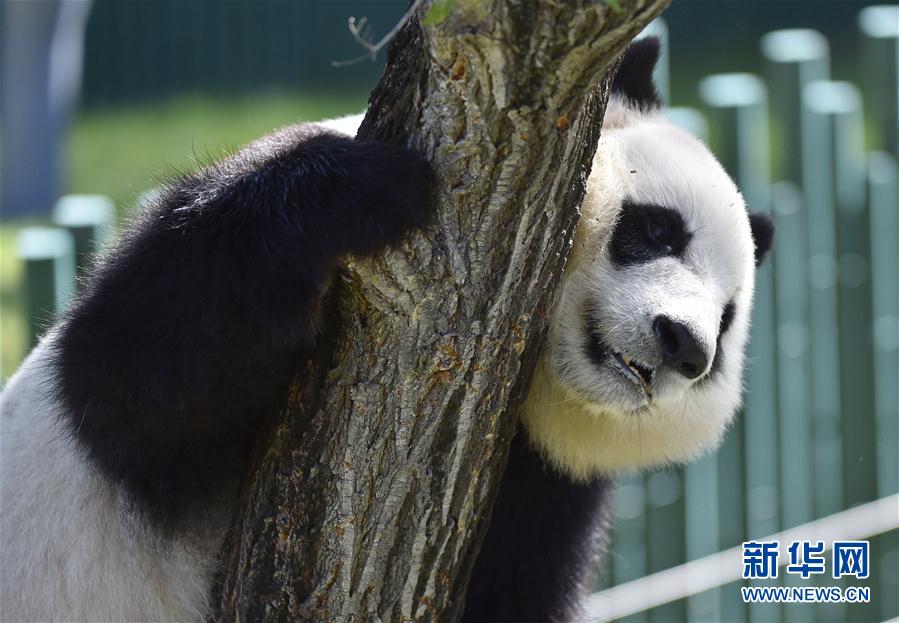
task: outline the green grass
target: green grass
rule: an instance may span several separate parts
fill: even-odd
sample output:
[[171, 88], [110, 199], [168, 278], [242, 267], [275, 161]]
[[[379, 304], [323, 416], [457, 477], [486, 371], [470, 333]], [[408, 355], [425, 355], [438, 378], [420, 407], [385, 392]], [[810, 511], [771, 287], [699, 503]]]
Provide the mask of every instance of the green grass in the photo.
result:
[[[366, 102], [366, 93], [313, 94], [266, 93], [250, 97], [228, 98], [195, 95], [146, 105], [88, 111], [77, 117], [65, 146], [67, 169], [66, 193], [97, 193], [111, 196], [119, 210], [119, 217], [125, 219], [140, 195], [177, 171], [184, 171], [234, 150], [244, 144], [279, 127], [299, 121], [322, 119], [362, 111]], [[25, 222], [2, 222], [0, 226], [0, 381], [5, 380], [18, 366], [27, 350], [27, 325], [23, 315], [22, 266], [16, 255], [15, 237]]]
[[21, 284], [23, 268], [15, 253], [15, 239], [20, 227], [4, 224], [0, 228], [0, 379], [4, 380], [18, 365], [26, 350], [27, 344], [27, 327], [23, 312], [24, 302], [21, 295]]

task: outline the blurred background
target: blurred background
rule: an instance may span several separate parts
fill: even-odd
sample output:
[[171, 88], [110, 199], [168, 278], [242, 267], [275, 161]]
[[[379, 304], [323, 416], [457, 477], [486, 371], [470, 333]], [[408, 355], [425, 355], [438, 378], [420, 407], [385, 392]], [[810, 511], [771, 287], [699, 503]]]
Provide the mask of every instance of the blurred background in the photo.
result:
[[[677, 1], [648, 30], [664, 38], [665, 55], [656, 73], [672, 119], [707, 141], [743, 189], [751, 208], [772, 213], [778, 229], [773, 258], [760, 271], [744, 412], [719, 453], [690, 466], [627, 479], [618, 486], [613, 540], [597, 593], [590, 600], [591, 620], [664, 621], [884, 621], [899, 616], [899, 223], [897, 200], [899, 8], [848, 1]], [[366, 17], [373, 41], [389, 31], [404, 13], [406, 1], [168, 0], [3, 0], [0, 9], [0, 384], [13, 373], [31, 346], [76, 289], [75, 276], [160, 180], [219, 156], [281, 125], [362, 111], [386, 56], [335, 67], [364, 53], [347, 30], [348, 17]], [[871, 578], [849, 582], [824, 576], [805, 581], [781, 572], [780, 579], [744, 585], [871, 586], [870, 604], [744, 605], [739, 593], [743, 540], [786, 537], [827, 540], [851, 538], [871, 541]]]

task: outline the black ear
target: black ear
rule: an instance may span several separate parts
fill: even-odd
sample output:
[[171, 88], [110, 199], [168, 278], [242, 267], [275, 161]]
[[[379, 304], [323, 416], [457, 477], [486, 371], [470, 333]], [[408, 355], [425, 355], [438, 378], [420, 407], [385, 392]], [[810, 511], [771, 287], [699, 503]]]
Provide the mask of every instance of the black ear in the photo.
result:
[[755, 247], [755, 266], [759, 266], [770, 249], [773, 240], [774, 232], [774, 224], [772, 219], [767, 214], [759, 213], [750, 213], [749, 216], [752, 235]]
[[660, 40], [656, 37], [646, 37], [632, 42], [627, 49], [612, 86], [613, 93], [617, 93], [629, 99], [633, 104], [642, 108], [660, 108], [662, 103], [653, 81], [653, 71], [658, 60], [661, 49]]

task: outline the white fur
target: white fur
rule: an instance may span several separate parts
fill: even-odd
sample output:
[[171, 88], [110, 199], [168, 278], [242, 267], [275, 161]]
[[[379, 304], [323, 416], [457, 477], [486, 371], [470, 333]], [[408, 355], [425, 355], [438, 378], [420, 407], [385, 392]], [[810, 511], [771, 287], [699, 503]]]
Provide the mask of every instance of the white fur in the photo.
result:
[[49, 377], [48, 358], [53, 338], [52, 333], [34, 350], [4, 390], [0, 410], [0, 565], [2, 572], [0, 588], [0, 619], [5, 623], [32, 621], [171, 621], [204, 620], [222, 526], [198, 518], [196, 533], [167, 538], [147, 530], [122, 496], [89, 465], [64, 428], [60, 407], [51, 392], [55, 380]]
[[360, 113], [327, 120], [324, 120], [316, 123], [319, 125], [349, 136], [355, 136], [364, 118], [365, 113]]
[[[617, 99], [612, 99], [591, 175], [572, 254], [547, 342], [522, 417], [532, 443], [557, 467], [576, 478], [690, 460], [717, 446], [740, 403], [742, 369], [754, 281], [753, 245], [746, 206], [732, 181], [702, 143], [669, 123], [660, 112], [638, 112]], [[618, 267], [611, 262], [606, 246], [618, 211], [626, 199], [678, 209], [693, 235], [683, 258], [668, 257], [637, 265]], [[662, 314], [688, 326], [708, 353], [711, 367], [723, 307], [733, 299], [737, 313], [720, 346], [726, 351], [720, 371], [700, 384], [661, 365], [661, 352], [652, 331], [652, 319]], [[610, 348], [654, 369], [652, 399], [636, 389], [613, 364], [599, 368], [586, 354], [586, 304], [596, 313], [596, 328]]]

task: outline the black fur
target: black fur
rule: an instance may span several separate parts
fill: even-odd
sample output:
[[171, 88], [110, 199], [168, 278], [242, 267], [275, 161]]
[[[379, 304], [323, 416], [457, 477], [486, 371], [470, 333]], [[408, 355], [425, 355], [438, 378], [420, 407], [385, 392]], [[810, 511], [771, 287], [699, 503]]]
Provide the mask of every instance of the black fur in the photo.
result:
[[609, 250], [612, 262], [619, 266], [625, 266], [643, 263], [666, 256], [681, 257], [690, 241], [691, 236], [680, 213], [672, 209], [654, 205], [642, 205], [627, 200], [623, 206], [610, 241]]
[[206, 504], [245, 471], [250, 445], [263, 417], [282, 406], [297, 357], [313, 343], [321, 300], [333, 268], [345, 254], [369, 255], [398, 242], [407, 231], [425, 225], [430, 216], [431, 171], [423, 159], [399, 145], [355, 141], [308, 125], [287, 128], [254, 143], [236, 155], [168, 186], [100, 265], [61, 325], [57, 348], [61, 395], [67, 404], [72, 432], [101, 472], [125, 488], [149, 516], [164, 523], [181, 517], [188, 506]]
[[734, 302], [730, 302], [725, 305], [720, 321], [718, 338], [719, 339], [727, 332], [731, 325], [736, 312], [735, 304]]
[[699, 381], [701, 383], [713, 377], [720, 369], [724, 357], [722, 345], [722, 339], [729, 329], [735, 315], [736, 308], [734, 302], [729, 302], [724, 307], [719, 324], [719, 331], [716, 340], [716, 349], [714, 358], [708, 374]]
[[771, 247], [775, 229], [773, 220], [767, 214], [750, 212], [749, 216], [753, 240], [755, 247], [755, 264], [757, 268], [764, 259]]
[[551, 623], [567, 621], [575, 614], [581, 597], [590, 590], [598, 565], [609, 520], [611, 481], [601, 477], [580, 484], [548, 468], [537, 452], [528, 445], [525, 432], [521, 429], [513, 440], [508, 463], [490, 521], [490, 526], [474, 569], [467, 593], [463, 623]]
[[584, 319], [586, 330], [586, 338], [584, 346], [585, 352], [590, 361], [598, 367], [604, 366], [610, 354], [610, 350], [603, 340], [598, 331], [597, 322], [593, 319], [597, 316], [589, 308], [584, 310]]
[[645, 109], [659, 108], [663, 104], [653, 81], [653, 72], [661, 51], [661, 45], [658, 37], [647, 37], [632, 42], [626, 51], [612, 86], [612, 91], [626, 97], [635, 106]]

